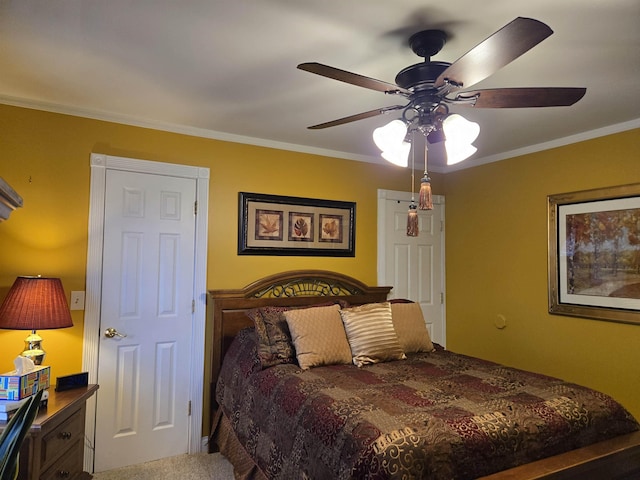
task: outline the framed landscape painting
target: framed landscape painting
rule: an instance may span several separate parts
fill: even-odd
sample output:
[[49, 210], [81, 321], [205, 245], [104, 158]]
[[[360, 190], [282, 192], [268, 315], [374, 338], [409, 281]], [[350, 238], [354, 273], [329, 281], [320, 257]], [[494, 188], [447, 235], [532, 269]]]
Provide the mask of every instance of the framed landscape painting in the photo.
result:
[[350, 202], [239, 192], [238, 243], [238, 254], [243, 255], [355, 256], [355, 202]]
[[549, 246], [549, 313], [576, 316], [612, 321], [640, 324], [640, 184], [628, 185], [548, 196]]

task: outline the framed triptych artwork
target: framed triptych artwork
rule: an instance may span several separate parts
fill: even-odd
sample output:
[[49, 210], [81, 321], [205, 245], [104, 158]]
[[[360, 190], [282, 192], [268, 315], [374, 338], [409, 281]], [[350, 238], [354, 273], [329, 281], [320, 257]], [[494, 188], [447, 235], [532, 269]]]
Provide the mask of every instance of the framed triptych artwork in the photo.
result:
[[351, 202], [240, 192], [239, 196], [238, 241], [238, 254], [245, 255], [347, 256], [355, 256], [355, 202]]

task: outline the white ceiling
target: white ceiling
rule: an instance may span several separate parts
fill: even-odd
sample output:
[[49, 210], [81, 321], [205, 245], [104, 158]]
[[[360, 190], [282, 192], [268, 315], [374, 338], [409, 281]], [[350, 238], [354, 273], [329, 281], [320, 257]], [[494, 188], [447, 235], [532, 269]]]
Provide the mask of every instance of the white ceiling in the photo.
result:
[[[378, 161], [378, 151], [371, 139], [371, 131], [394, 117], [384, 116], [322, 130], [307, 130], [307, 126], [398, 103], [398, 98], [296, 70], [297, 63], [314, 61], [393, 83], [398, 70], [421, 61], [406, 45], [409, 35], [425, 28], [443, 28], [451, 38], [434, 60], [452, 62], [517, 16], [536, 18], [548, 24], [556, 33], [473, 88], [518, 87], [587, 87], [586, 96], [572, 107], [513, 109], [451, 108], [481, 125], [477, 154], [465, 162], [467, 167], [551, 146], [640, 126], [640, 2], [636, 0], [533, 0], [451, 0], [435, 6], [435, 2], [411, 0], [0, 0], [0, 102], [203, 136], [366, 161]], [[432, 171], [446, 171], [431, 155]]]

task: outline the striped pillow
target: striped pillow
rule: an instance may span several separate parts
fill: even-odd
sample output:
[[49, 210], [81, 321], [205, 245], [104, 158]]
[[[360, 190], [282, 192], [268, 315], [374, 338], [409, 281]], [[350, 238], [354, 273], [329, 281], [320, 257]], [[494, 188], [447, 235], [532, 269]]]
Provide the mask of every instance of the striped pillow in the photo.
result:
[[406, 358], [398, 339], [392, 320], [391, 307], [389, 302], [382, 303], [372, 303], [340, 310], [340, 314], [344, 325], [352, 356], [353, 363], [359, 367], [364, 365]]

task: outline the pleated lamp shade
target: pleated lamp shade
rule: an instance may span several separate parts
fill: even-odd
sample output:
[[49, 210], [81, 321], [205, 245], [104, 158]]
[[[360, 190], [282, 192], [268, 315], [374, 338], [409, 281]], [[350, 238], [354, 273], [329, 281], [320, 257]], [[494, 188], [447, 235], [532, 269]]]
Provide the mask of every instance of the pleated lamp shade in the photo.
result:
[[35, 330], [64, 328], [73, 326], [70, 311], [61, 280], [57, 278], [29, 277], [22, 276], [17, 278], [0, 308], [0, 328], [7, 329]]
[[70, 311], [61, 280], [57, 278], [29, 277], [23, 276], [17, 278], [0, 308], [0, 329], [31, 330], [32, 334], [25, 339], [25, 348], [21, 355], [32, 359], [36, 365], [40, 365], [44, 359], [45, 353], [41, 346], [42, 338], [36, 334], [36, 330], [65, 328], [73, 326]]

